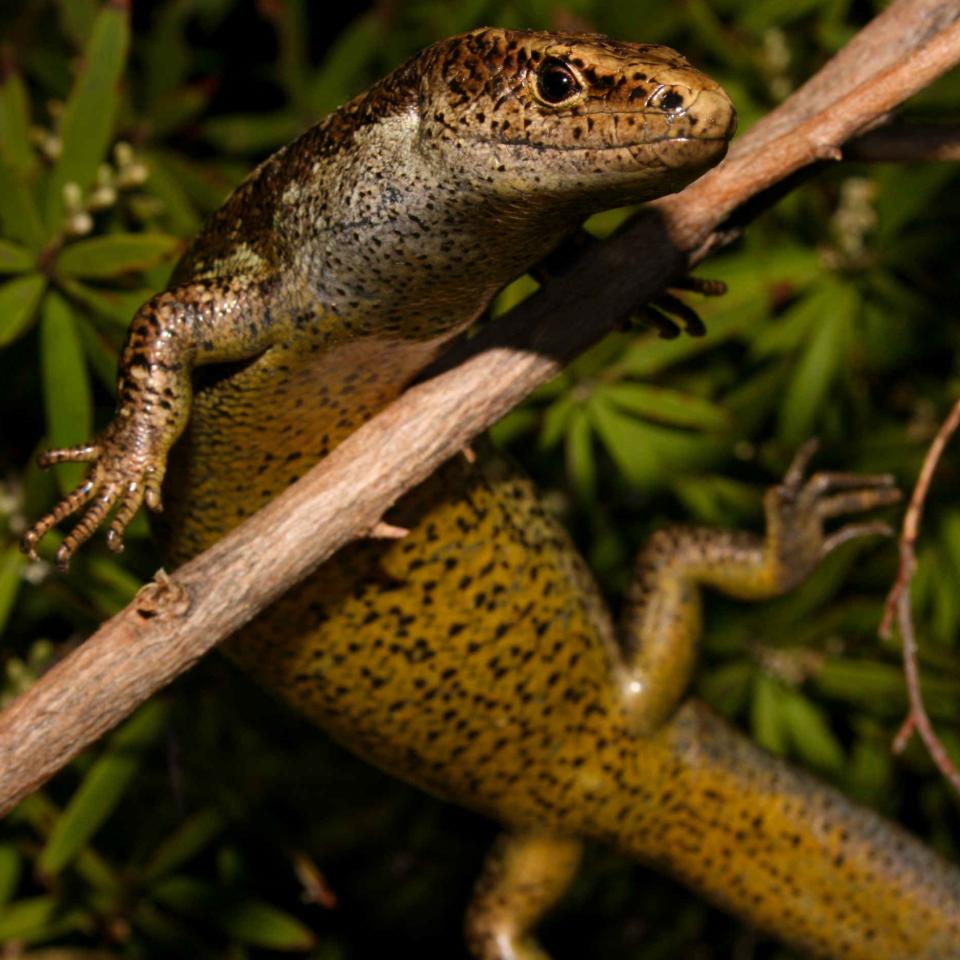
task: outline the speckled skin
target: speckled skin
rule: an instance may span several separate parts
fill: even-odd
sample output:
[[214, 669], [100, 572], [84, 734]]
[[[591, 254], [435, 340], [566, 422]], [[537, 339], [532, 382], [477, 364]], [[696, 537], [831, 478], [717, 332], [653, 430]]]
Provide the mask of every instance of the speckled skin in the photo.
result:
[[[525, 479], [488, 451], [473, 464], [459, 457], [400, 503], [387, 519], [411, 531], [399, 542], [356, 542], [227, 643], [229, 656], [363, 757], [433, 793], [496, 817], [509, 829], [488, 863], [468, 915], [467, 939], [477, 960], [536, 960], [544, 955], [531, 936], [536, 922], [562, 893], [576, 870], [582, 838], [597, 838], [677, 875], [721, 905], [803, 949], [836, 958], [960, 958], [960, 875], [900, 830], [762, 752], [693, 700], [680, 705], [695, 659], [701, 584], [753, 599], [779, 594], [806, 576], [824, 554], [848, 538], [878, 532], [877, 524], [850, 524], [825, 537], [823, 521], [894, 501], [889, 479], [820, 474], [805, 482], [801, 463], [768, 496], [765, 538], [684, 530], [661, 532], [638, 560], [637, 580], [619, 631], [613, 627], [582, 561]], [[28, 552], [55, 522], [93, 501], [62, 547], [61, 562], [118, 506], [108, 537], [114, 547], [140, 502], [166, 504], [161, 534], [173, 563], [195, 554], [275, 495], [390, 399], [484, 308], [498, 287], [537, 261], [591, 211], [676, 190], [721, 158], [733, 129], [733, 110], [723, 92], [670, 50], [587, 37], [483, 29], [434, 45], [260, 166], [205, 228], [178, 268], [171, 287], [137, 313], [124, 354], [117, 416], [95, 443], [46, 457], [92, 461], [91, 478], [24, 537]], [[554, 103], [557, 63], [574, 78], [570, 97]]]

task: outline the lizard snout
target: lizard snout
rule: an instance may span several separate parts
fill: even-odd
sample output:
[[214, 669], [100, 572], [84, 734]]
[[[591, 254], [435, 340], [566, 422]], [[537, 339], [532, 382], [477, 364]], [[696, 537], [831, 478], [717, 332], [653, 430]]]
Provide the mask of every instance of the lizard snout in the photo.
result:
[[697, 90], [683, 84], [663, 84], [652, 93], [645, 104], [647, 109], [661, 112], [669, 126], [670, 136], [704, 140], [729, 140], [735, 132], [737, 119], [734, 106], [724, 91], [718, 87]]

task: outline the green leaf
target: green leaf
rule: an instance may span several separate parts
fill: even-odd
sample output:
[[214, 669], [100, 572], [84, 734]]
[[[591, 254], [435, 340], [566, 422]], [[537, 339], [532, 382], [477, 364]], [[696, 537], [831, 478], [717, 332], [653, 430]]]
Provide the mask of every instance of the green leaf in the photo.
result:
[[643, 417], [665, 423], [708, 430], [724, 430], [730, 427], [730, 418], [726, 411], [720, 406], [702, 398], [680, 391], [624, 381], [603, 387], [602, 395], [622, 409]]
[[651, 425], [623, 413], [606, 401], [603, 396], [594, 393], [587, 406], [590, 421], [608, 454], [630, 484], [642, 488], [647, 488], [655, 484], [661, 472], [654, 448], [654, 430]]
[[756, 741], [771, 752], [783, 756], [787, 749], [787, 738], [782, 709], [783, 687], [764, 673], [758, 673], [755, 678], [751, 708], [751, 726]]
[[[73, 862], [73, 872], [100, 893], [106, 893], [112, 896], [119, 895], [126, 887], [128, 883], [127, 877], [121, 878], [106, 861], [90, 848], [82, 850]], [[63, 813], [42, 791], [38, 791], [19, 803], [12, 815], [16, 817], [18, 822], [27, 823], [43, 838], [48, 840]]]
[[7, 905], [0, 909], [0, 942], [8, 943], [16, 939], [27, 938], [38, 929], [46, 927], [54, 918], [59, 907], [58, 898], [51, 896], [40, 896], [21, 900]]
[[845, 763], [845, 754], [838, 740], [831, 730], [824, 711], [802, 695], [792, 690], [785, 690], [781, 706], [781, 710], [784, 726], [797, 755], [819, 770], [834, 774], [840, 773]]
[[164, 878], [152, 886], [151, 893], [157, 901], [178, 911], [186, 913], [206, 913], [209, 904], [216, 901], [218, 894], [217, 888], [211, 884], [192, 877], [178, 875]]
[[27, 560], [16, 545], [11, 545], [0, 556], [0, 636], [2, 634], [17, 595], [21, 581], [21, 571]]
[[77, 315], [75, 318], [77, 331], [81, 341], [86, 359], [95, 375], [109, 394], [115, 395], [116, 387], [119, 345], [89, 322], [85, 316]]
[[27, 329], [46, 288], [46, 278], [39, 274], [34, 273], [7, 282], [0, 287], [0, 348], [14, 340]]
[[543, 450], [548, 450], [559, 444], [567, 431], [570, 418], [579, 405], [572, 390], [560, 395], [557, 400], [548, 407], [544, 415], [539, 438], [539, 447]]
[[86, 191], [93, 183], [100, 163], [104, 161], [111, 142], [119, 103], [119, 84], [124, 69], [129, 41], [129, 10], [116, 4], [107, 2], [100, 10], [85, 48], [82, 63], [65, 105], [61, 126], [62, 150], [49, 179], [47, 202], [47, 222], [53, 230], [58, 227], [62, 216], [64, 184], [74, 182]]
[[151, 745], [162, 732], [167, 714], [166, 705], [159, 701], [151, 701], [144, 706], [111, 737], [103, 755], [92, 765], [58, 821], [36, 862], [36, 869], [43, 874], [57, 874], [74, 859], [116, 807], [140, 766], [144, 750]]
[[0, 274], [9, 273], [21, 273], [34, 269], [34, 257], [30, 251], [13, 243], [0, 239]]
[[208, 808], [194, 814], [181, 824], [157, 849], [146, 865], [142, 873], [143, 883], [149, 883], [169, 873], [199, 853], [224, 829], [225, 821], [221, 813], [214, 808]]
[[596, 484], [596, 466], [593, 448], [591, 423], [583, 407], [577, 407], [572, 411], [565, 436], [565, 451], [567, 472], [574, 490], [586, 501], [590, 502], [594, 499]]
[[876, 805], [890, 789], [894, 779], [892, 752], [889, 747], [889, 742], [881, 742], [876, 736], [869, 739], [858, 737], [853, 747], [847, 770], [847, 782], [858, 799]]
[[0, 908], [0, 943], [7, 945], [16, 941], [25, 943], [46, 941], [85, 927], [90, 930], [93, 918], [81, 910], [64, 910], [62, 900], [53, 896], [39, 896], [15, 901]]
[[315, 940], [311, 931], [290, 915], [260, 900], [227, 897], [212, 885], [189, 876], [177, 875], [162, 879], [151, 888], [152, 895], [159, 902], [184, 914], [201, 916], [235, 938], [245, 943], [277, 950], [308, 950]]
[[[40, 346], [48, 440], [52, 447], [60, 448], [73, 446], [89, 440], [93, 430], [92, 392], [82, 346], [71, 307], [59, 294], [52, 293], [46, 298], [40, 328]], [[86, 470], [86, 464], [66, 464], [57, 471], [61, 491], [67, 493], [80, 483]]]
[[691, 473], [710, 465], [723, 448], [725, 441], [651, 424], [624, 413], [606, 399], [605, 391], [595, 391], [587, 405], [590, 420], [605, 449], [630, 484], [640, 490], [651, 490], [681, 475]]
[[22, 174], [17, 173], [0, 152], [0, 219], [5, 237], [10, 240], [21, 241], [34, 251], [39, 251], [44, 241], [45, 233], [35, 202], [33, 190]]
[[244, 943], [274, 950], [307, 950], [314, 945], [314, 935], [305, 925], [289, 914], [263, 901], [248, 899], [228, 904], [219, 909], [215, 909], [209, 919], [231, 936]]
[[0, 914], [4, 906], [9, 902], [16, 892], [22, 871], [22, 861], [20, 855], [15, 846], [11, 844], [0, 845]]
[[14, 70], [8, 72], [0, 86], [0, 150], [13, 169], [23, 172], [32, 166], [35, 158], [29, 139], [30, 117], [29, 102], [25, 87], [19, 73]]
[[881, 709], [884, 713], [897, 714], [903, 710], [906, 702], [905, 682], [902, 669], [892, 665], [874, 661], [832, 658], [814, 676], [815, 685], [824, 693], [854, 703]]
[[751, 351], [753, 358], [758, 359], [792, 353], [800, 349], [811, 336], [811, 332], [831, 311], [829, 284], [823, 284], [806, 296], [797, 300], [784, 310], [776, 321], [764, 327], [753, 339]]
[[155, 291], [147, 288], [139, 288], [132, 290], [122, 290], [102, 289], [72, 279], [62, 278], [59, 285], [71, 298], [80, 302], [98, 316], [104, 318], [124, 331], [128, 328], [135, 313], [146, 301], [152, 297]]
[[673, 486], [673, 490], [691, 516], [699, 522], [714, 526], [729, 525], [731, 517], [749, 517], [757, 514], [759, 505], [758, 491], [755, 486], [719, 475], [698, 474], [676, 477]]
[[539, 289], [539, 284], [528, 274], [524, 274], [516, 279], [500, 292], [494, 301], [491, 308], [491, 317], [497, 317], [512, 309]]
[[154, 265], [173, 254], [181, 244], [178, 238], [165, 234], [112, 234], [78, 241], [65, 247], [57, 259], [57, 271], [63, 275], [90, 278], [106, 278], [133, 271], [142, 270]]
[[850, 341], [853, 319], [860, 300], [850, 286], [832, 283], [825, 285], [824, 296], [811, 299], [822, 305], [819, 319], [788, 385], [779, 423], [778, 435], [787, 447], [797, 447], [812, 435], [828, 392], [834, 379], [847, 363], [848, 358], [847, 347]]

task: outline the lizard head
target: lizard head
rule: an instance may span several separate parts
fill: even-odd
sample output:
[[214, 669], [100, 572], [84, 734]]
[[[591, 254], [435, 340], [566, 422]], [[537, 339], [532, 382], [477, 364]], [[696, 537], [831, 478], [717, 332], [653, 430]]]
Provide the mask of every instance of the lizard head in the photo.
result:
[[419, 58], [419, 149], [433, 162], [455, 171], [477, 188], [495, 195], [590, 211], [643, 200], [677, 191], [722, 159], [735, 128], [735, 109], [723, 90], [674, 51], [664, 46], [618, 42], [596, 34], [574, 35], [490, 28], [477, 30], [437, 43]]

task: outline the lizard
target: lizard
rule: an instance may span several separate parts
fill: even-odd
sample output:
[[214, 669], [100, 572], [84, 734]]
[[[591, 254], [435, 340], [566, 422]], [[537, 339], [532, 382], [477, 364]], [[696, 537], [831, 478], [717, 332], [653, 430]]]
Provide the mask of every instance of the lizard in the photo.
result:
[[[826, 520], [894, 503], [898, 495], [889, 477], [807, 472], [808, 448], [766, 496], [764, 536], [681, 528], [659, 531], [641, 553], [621, 623], [614, 624], [581, 557], [518, 469], [487, 450], [473, 462], [457, 457], [397, 505], [389, 520], [409, 532], [401, 540], [358, 540], [226, 642], [227, 656], [350, 748], [397, 777], [499, 820], [506, 828], [483, 870], [467, 914], [466, 937], [475, 960], [544, 960], [534, 928], [572, 881], [585, 840], [600, 840], [678, 877], [713, 902], [803, 951], [834, 958], [960, 958], [960, 873], [896, 826], [759, 749], [686, 692], [695, 663], [704, 585], [750, 600], [777, 596], [799, 583], [834, 547], [882, 529], [876, 522], [851, 521], [827, 533]], [[198, 553], [273, 497], [393, 398], [480, 316], [501, 286], [538, 263], [593, 212], [676, 192], [722, 159], [735, 128], [735, 109], [723, 90], [670, 48], [582, 35], [482, 28], [431, 46], [260, 164], [212, 217], [177, 265], [168, 287], [135, 313], [121, 357], [116, 415], [93, 442], [44, 454], [41, 463], [89, 462], [88, 477], [22, 538], [31, 557], [45, 533], [73, 512], [81, 514], [56, 553], [60, 566], [104, 523], [110, 548], [122, 549], [123, 530], [142, 505], [159, 512], [156, 525], [167, 559], [175, 565]]]

